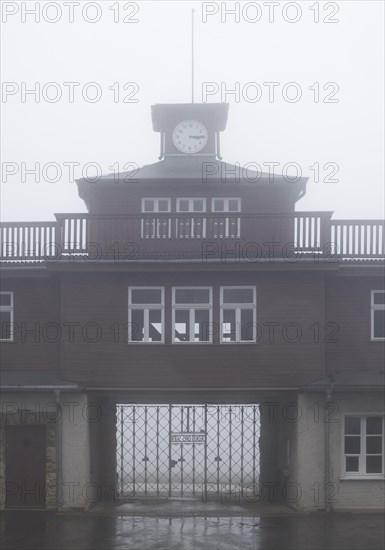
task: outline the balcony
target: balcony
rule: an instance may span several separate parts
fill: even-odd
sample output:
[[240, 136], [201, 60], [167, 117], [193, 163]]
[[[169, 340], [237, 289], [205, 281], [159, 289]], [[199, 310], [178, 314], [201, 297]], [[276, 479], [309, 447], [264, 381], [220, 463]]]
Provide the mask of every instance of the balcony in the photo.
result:
[[68, 258], [105, 259], [118, 257], [122, 260], [149, 258], [156, 256], [198, 257], [209, 250], [213, 258], [222, 248], [247, 250], [247, 256], [262, 257], [294, 257], [312, 255], [345, 259], [385, 259], [384, 220], [331, 220], [331, 212], [297, 212], [292, 214], [243, 214], [239, 213], [219, 214], [162, 213], [119, 216], [86, 214], [57, 214], [55, 222], [8, 222], [0, 224], [0, 252], [2, 261], [27, 261], [62, 260]]

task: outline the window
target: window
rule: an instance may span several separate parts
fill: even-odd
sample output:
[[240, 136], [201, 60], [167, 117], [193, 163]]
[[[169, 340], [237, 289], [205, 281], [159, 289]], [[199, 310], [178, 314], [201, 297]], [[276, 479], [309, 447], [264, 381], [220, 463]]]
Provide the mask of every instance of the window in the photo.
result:
[[240, 216], [228, 215], [231, 213], [238, 213], [241, 209], [241, 198], [212, 198], [212, 213], [222, 213], [222, 216], [216, 216], [213, 220], [213, 238], [240, 238]]
[[240, 212], [240, 208], [241, 198], [212, 198], [212, 212]]
[[202, 198], [177, 198], [177, 212], [206, 212], [206, 199]]
[[1, 329], [0, 336], [0, 341], [9, 342], [13, 342], [13, 292], [0, 292], [0, 325]]
[[171, 208], [170, 206], [171, 202], [171, 198], [142, 198], [142, 212], [148, 213], [157, 212], [157, 213], [166, 212], [164, 213], [170, 212]]
[[206, 199], [202, 198], [177, 198], [177, 213], [195, 213], [199, 216], [178, 216], [176, 220], [176, 238], [206, 238], [206, 218], [200, 214], [206, 212]]
[[239, 286], [221, 287], [220, 293], [221, 305], [221, 343], [242, 342], [256, 342], [256, 291], [255, 287]]
[[[151, 214], [155, 214], [155, 216], [147, 216], [142, 218], [141, 223], [141, 238], [152, 239], [171, 238], [171, 219], [164, 215], [171, 211], [171, 198], [142, 198], [142, 213]], [[160, 216], [156, 216], [156, 214], [160, 214]]]
[[371, 292], [371, 340], [385, 340], [385, 291], [375, 290]]
[[383, 475], [384, 471], [384, 450], [383, 446], [384, 442], [383, 434], [384, 428], [384, 418], [381, 416], [374, 416], [370, 415], [366, 416], [349, 415], [344, 417], [343, 470], [344, 477], [378, 477]]
[[190, 342], [203, 342], [210, 343], [212, 340], [211, 321], [212, 313], [212, 289], [207, 287], [198, 287], [194, 288], [188, 287], [175, 287], [173, 290], [173, 343]]
[[129, 287], [129, 331], [128, 338], [129, 342], [162, 343], [164, 340], [164, 289], [160, 287]]

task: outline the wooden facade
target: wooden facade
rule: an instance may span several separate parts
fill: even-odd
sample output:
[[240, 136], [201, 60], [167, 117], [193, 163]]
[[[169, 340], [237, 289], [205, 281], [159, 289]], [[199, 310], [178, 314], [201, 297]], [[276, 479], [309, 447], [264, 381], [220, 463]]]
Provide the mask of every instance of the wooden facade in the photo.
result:
[[[82, 483], [99, 483], [104, 491], [110, 491], [116, 480], [116, 404], [125, 403], [207, 403], [244, 403], [263, 404], [264, 398], [272, 398], [283, 411], [287, 405], [301, 406], [309, 413], [295, 424], [282, 417], [272, 424], [264, 420], [261, 430], [261, 479], [282, 483], [292, 480], [308, 487], [303, 509], [324, 509], [324, 503], [311, 502], [310, 480], [319, 475], [320, 483], [332, 481], [330, 464], [308, 458], [321, 439], [340, 443], [340, 433], [326, 435], [314, 418], [314, 399], [325, 411], [330, 404], [329, 381], [346, 373], [361, 380], [368, 374], [366, 389], [375, 392], [372, 415], [380, 415], [380, 389], [369, 384], [385, 366], [384, 337], [373, 338], [373, 291], [384, 293], [385, 233], [383, 220], [338, 220], [329, 212], [296, 211], [296, 205], [306, 190], [306, 177], [291, 182], [231, 166], [220, 160], [219, 134], [224, 128], [228, 111], [221, 106], [159, 106], [153, 110], [154, 130], [161, 132], [161, 160], [138, 171], [104, 176], [98, 181], [78, 180], [78, 191], [89, 212], [56, 214], [53, 222], [7, 222], [0, 225], [0, 253], [2, 265], [3, 326], [12, 321], [13, 335], [6, 326], [1, 349], [2, 373], [14, 382], [5, 385], [21, 415], [25, 392], [33, 409], [36, 391], [47, 392], [38, 398], [43, 407], [53, 391], [59, 407], [70, 394], [77, 407], [77, 422], [57, 423], [47, 439], [56, 441], [55, 451], [47, 451], [46, 477], [61, 485], [65, 475]], [[200, 341], [176, 340], [174, 288], [210, 289], [208, 338]], [[130, 341], [129, 288], [158, 289], [162, 297], [162, 341]], [[253, 338], [226, 340], [223, 336], [223, 288], [252, 289]], [[201, 156], [176, 153], [170, 134], [174, 123], [189, 117], [204, 119], [209, 135]], [[366, 401], [341, 396], [341, 413], [370, 412]], [[81, 413], [89, 398], [101, 409], [100, 423], [88, 422]], [[4, 445], [0, 442], [0, 478], [7, 477]], [[47, 491], [46, 507], [61, 507]], [[79, 494], [76, 506], [89, 507], [83, 495]], [[289, 460], [288, 447], [294, 456]]]
[[[105, 175], [97, 181], [78, 180], [78, 191], [89, 212], [85, 214], [55, 214], [56, 222], [2, 223], [0, 250], [3, 266], [3, 290], [14, 293], [14, 339], [3, 344], [4, 366], [11, 370], [53, 370], [67, 380], [98, 388], [184, 389], [205, 388], [296, 388], [340, 369], [382, 369], [384, 356], [383, 342], [370, 340], [371, 291], [384, 289], [383, 274], [385, 251], [384, 220], [335, 220], [330, 212], [312, 212], [296, 210], [296, 204], [306, 191], [306, 177], [287, 182], [281, 175], [261, 174], [224, 163], [219, 156], [219, 134], [226, 126], [227, 106], [213, 105], [158, 105], [153, 108], [153, 130], [160, 132], [163, 160], [128, 173]], [[209, 286], [212, 290], [212, 342], [172, 343], [172, 287]], [[164, 291], [164, 343], [127, 342], [129, 286], [163, 287]], [[255, 342], [220, 343], [220, 287], [233, 286], [252, 286], [256, 292]], [[172, 142], [172, 126], [183, 117], [202, 118], [208, 130], [207, 143], [202, 155], [179, 154]], [[163, 211], [152, 204], [153, 211], [146, 210], [145, 201], [163, 201]], [[198, 211], [189, 211], [188, 204], [195, 200], [199, 202]], [[228, 208], [216, 209], [215, 200], [220, 200]]]

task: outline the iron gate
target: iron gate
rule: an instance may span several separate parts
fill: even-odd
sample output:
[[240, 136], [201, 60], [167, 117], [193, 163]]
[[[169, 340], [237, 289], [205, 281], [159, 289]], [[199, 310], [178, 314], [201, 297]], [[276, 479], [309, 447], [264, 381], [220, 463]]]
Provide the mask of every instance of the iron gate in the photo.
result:
[[255, 494], [258, 483], [259, 465], [259, 409], [256, 405], [136, 405], [119, 404], [116, 411], [117, 422], [117, 492], [120, 498], [136, 496], [182, 496], [203, 497], [214, 496]]

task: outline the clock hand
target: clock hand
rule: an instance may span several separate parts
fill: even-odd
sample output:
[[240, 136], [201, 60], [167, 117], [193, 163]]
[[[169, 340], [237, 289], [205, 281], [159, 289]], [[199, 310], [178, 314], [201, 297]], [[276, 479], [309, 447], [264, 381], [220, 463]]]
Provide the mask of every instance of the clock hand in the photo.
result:
[[189, 138], [196, 139], [201, 139], [205, 136], [201, 135], [197, 135], [193, 136], [194, 135], [189, 135]]

